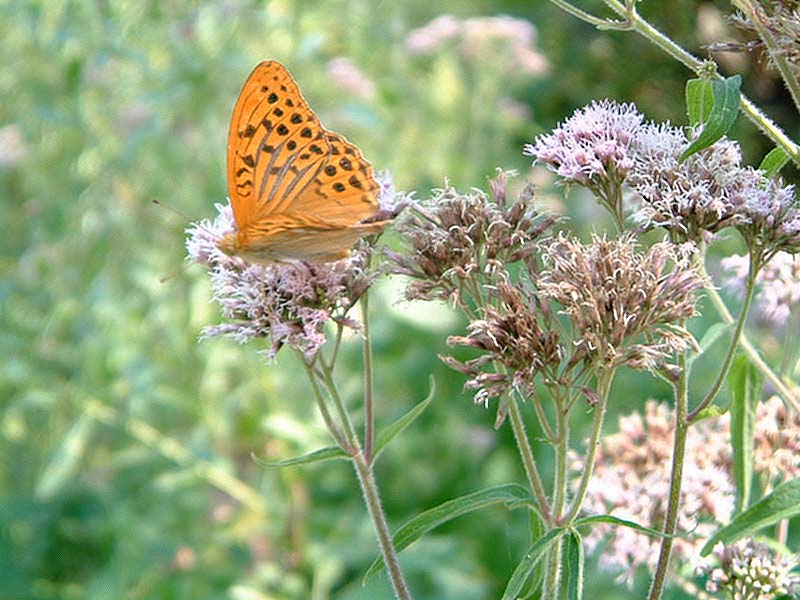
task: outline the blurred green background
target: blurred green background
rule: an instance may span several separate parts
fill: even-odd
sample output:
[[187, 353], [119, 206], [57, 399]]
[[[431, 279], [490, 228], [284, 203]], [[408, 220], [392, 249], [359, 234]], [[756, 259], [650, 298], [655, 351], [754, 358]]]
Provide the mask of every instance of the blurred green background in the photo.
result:
[[[0, 599], [265, 599], [388, 598], [391, 593], [382, 575], [362, 589], [359, 578], [376, 553], [374, 535], [347, 462], [275, 471], [262, 469], [251, 457], [285, 458], [329, 444], [301, 372], [288, 354], [269, 366], [256, 355], [257, 348], [218, 339], [197, 343], [202, 326], [219, 321], [202, 268], [184, 266], [183, 219], [149, 201], [156, 197], [196, 219], [215, 216], [214, 203], [225, 201], [225, 147], [229, 114], [243, 81], [255, 64], [268, 57], [284, 61], [327, 127], [347, 134], [378, 169], [390, 169], [398, 187], [424, 198], [447, 178], [455, 187], [483, 186], [496, 167], [514, 168], [542, 184], [543, 205], [572, 216], [575, 229], [605, 228], [605, 216], [584, 195], [548, 189], [549, 178], [520, 153], [523, 145], [594, 97], [636, 101], [648, 117], [684, 123], [682, 97], [686, 71], [633, 34], [596, 32], [545, 2], [304, 0], [189, 2], [20, 0], [0, 3], [0, 249]], [[426, 413], [385, 452], [376, 468], [387, 514], [393, 525], [454, 496], [523, 477], [509, 430], [493, 431], [494, 413], [472, 405], [461, 378], [436, 361], [448, 335], [460, 333], [464, 324], [444, 306], [401, 304], [402, 280], [382, 283], [372, 303], [379, 422], [386, 423], [426, 396], [429, 373], [437, 380], [436, 398]], [[417, 599], [497, 598], [528, 541], [524, 515], [494, 508], [441, 527], [401, 555]], [[675, 0], [665, 16], [662, 2], [642, 2], [641, 10], [694, 52], [717, 36], [728, 3]], [[726, 55], [726, 67], [744, 71], [747, 90], [793, 134], [797, 125], [779, 84], [748, 58]], [[668, 387], [641, 373], [622, 373], [615, 388], [614, 412], [630, 412], [650, 397], [669, 399]], [[410, 33], [446, 13], [456, 21], [508, 14], [522, 21], [469, 21], [473, 37], [437, 41], [445, 26]], [[352, 407], [359, 399], [360, 344], [349, 339], [338, 376]], [[600, 573], [589, 580], [593, 599], [642, 597], [648, 579], [643, 573], [634, 592], [615, 585], [612, 574]], [[735, 130], [750, 161], [758, 161], [769, 145], [741, 118]]]

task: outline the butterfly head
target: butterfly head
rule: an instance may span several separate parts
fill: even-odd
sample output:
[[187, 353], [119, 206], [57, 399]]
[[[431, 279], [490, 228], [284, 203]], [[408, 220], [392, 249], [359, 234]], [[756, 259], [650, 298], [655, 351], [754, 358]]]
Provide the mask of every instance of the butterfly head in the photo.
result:
[[238, 231], [233, 231], [222, 236], [216, 243], [218, 249], [225, 254], [232, 257], [238, 257], [251, 264], [259, 264], [267, 266], [282, 262], [289, 258], [298, 258], [294, 256], [283, 254], [275, 249], [268, 243], [255, 243], [249, 238], [244, 236]]
[[217, 241], [217, 246], [220, 251], [229, 256], [236, 256], [240, 255], [239, 233], [234, 231], [225, 235]]

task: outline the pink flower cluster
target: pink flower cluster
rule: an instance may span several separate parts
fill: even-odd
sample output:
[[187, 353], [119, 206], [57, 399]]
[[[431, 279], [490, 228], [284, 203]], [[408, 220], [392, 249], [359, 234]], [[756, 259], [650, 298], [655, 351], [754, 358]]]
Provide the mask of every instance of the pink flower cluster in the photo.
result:
[[[294, 261], [268, 266], [250, 264], [239, 258], [226, 255], [217, 246], [218, 240], [236, 228], [230, 205], [217, 204], [218, 216], [212, 221], [206, 220], [191, 225], [187, 230], [186, 248], [189, 260], [209, 267], [213, 297], [219, 304], [225, 322], [204, 328], [203, 337], [225, 335], [244, 343], [257, 337], [270, 340], [265, 356], [272, 359], [284, 344], [301, 352], [308, 358], [314, 356], [325, 342], [325, 324], [330, 321], [346, 326], [358, 328], [358, 324], [347, 317], [348, 312], [379, 275], [378, 267], [371, 266], [374, 249], [367, 240], [361, 240], [347, 258], [333, 263], [313, 263]], [[408, 197], [396, 191], [387, 174], [381, 173], [377, 178], [381, 189], [379, 201], [381, 206], [378, 217], [392, 219], [408, 203]]]
[[587, 186], [599, 179], [624, 179], [634, 164], [631, 146], [644, 118], [633, 104], [618, 104], [609, 100], [594, 101], [577, 111], [550, 133], [538, 136], [533, 144], [525, 145], [524, 154], [534, 157], [564, 179]]
[[579, 109], [550, 133], [541, 135], [531, 144], [525, 146], [524, 152], [544, 164], [564, 181], [584, 186], [621, 221], [623, 217], [623, 187], [634, 192], [633, 218], [648, 227], [662, 227], [668, 230], [674, 241], [708, 241], [713, 234], [727, 227], [737, 227], [750, 248], [769, 256], [777, 250], [800, 251], [800, 207], [795, 198], [794, 188], [776, 179], [768, 179], [760, 170], [743, 166], [739, 145], [725, 137], [708, 147], [683, 159], [682, 155], [699, 134], [699, 130], [677, 128], [667, 123], [643, 123], [643, 117], [633, 105], [604, 100]]
[[524, 20], [502, 15], [487, 17], [477, 17], [461, 20], [452, 15], [445, 14], [438, 17], [421, 27], [410, 32], [406, 39], [406, 46], [412, 54], [424, 55], [435, 53], [453, 42], [463, 58], [473, 61], [488, 56], [498, 58], [497, 46], [505, 47], [507, 54], [507, 67], [529, 75], [540, 76], [546, 73], [548, 66], [545, 57], [533, 49], [536, 39], [536, 29], [532, 24]]
[[[800, 256], [779, 251], [758, 273], [756, 280], [755, 310], [766, 322], [775, 326], [783, 325], [788, 322], [791, 312], [800, 302]], [[721, 264], [726, 276], [724, 284], [742, 295], [745, 291], [749, 268], [748, 256], [733, 255], [722, 259]]]
[[[661, 527], [667, 508], [674, 427], [674, 411], [663, 404], [647, 401], [644, 416], [636, 413], [620, 417], [617, 433], [605, 436], [598, 451], [595, 473], [590, 484], [584, 510], [597, 514], [609, 514], [656, 529]], [[674, 544], [676, 563], [700, 564], [699, 549], [720, 524], [728, 521], [733, 511], [734, 493], [729, 418], [727, 414], [718, 418], [701, 421], [689, 429], [678, 528], [681, 537], [676, 538]], [[800, 416], [787, 412], [778, 396], [759, 404], [756, 418], [754, 468], [762, 487], [767, 490], [780, 482], [800, 476]], [[642, 566], [655, 567], [660, 541], [628, 528], [602, 525], [594, 527], [585, 538], [590, 548], [598, 548], [604, 540], [608, 542], [599, 558], [601, 565], [621, 573], [620, 578], [631, 584], [636, 569]], [[583, 460], [576, 457], [571, 465], [575, 471], [583, 471]]]
[[327, 70], [329, 78], [336, 86], [355, 97], [365, 100], [369, 100], [374, 97], [376, 91], [374, 82], [367, 77], [351, 60], [345, 57], [338, 57], [329, 61]]

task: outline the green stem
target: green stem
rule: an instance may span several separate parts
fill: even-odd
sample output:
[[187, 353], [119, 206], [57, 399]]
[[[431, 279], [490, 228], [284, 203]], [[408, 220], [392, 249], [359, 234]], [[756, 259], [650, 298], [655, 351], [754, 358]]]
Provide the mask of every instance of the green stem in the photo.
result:
[[337, 330], [334, 345], [333, 351], [331, 355], [329, 363], [331, 366], [335, 365], [342, 339], [343, 331], [344, 327], [340, 322], [337, 326]]
[[532, 490], [538, 502], [540, 514], [546, 523], [551, 523], [551, 516], [549, 504], [540, 475], [537, 468], [521, 414], [518, 406], [514, 397], [509, 394], [507, 402], [512, 428], [520, 455]]
[[358, 448], [359, 444], [356, 432], [349, 415], [339, 394], [338, 389], [333, 379], [331, 367], [321, 360], [320, 365], [326, 388], [333, 402], [343, 427], [346, 439], [350, 447], [354, 448]]
[[531, 393], [531, 397], [533, 406], [540, 424], [547, 439], [552, 443], [555, 438], [555, 434], [545, 412], [540, 398], [535, 389]]
[[545, 571], [543, 581], [541, 598], [558, 598], [560, 585], [559, 577], [561, 569], [561, 563], [562, 545], [560, 537], [551, 547], [546, 556]]
[[596, 17], [593, 15], [576, 7], [564, 0], [549, 0], [554, 4], [566, 12], [582, 20], [599, 28], [607, 28], [612, 27], [617, 24], [604, 18]]
[[673, 543], [673, 536], [676, 530], [680, 500], [683, 468], [685, 459], [686, 441], [689, 424], [687, 419], [688, 407], [688, 382], [686, 366], [686, 355], [682, 354], [679, 359], [680, 374], [679, 379], [675, 386], [675, 403], [676, 407], [675, 422], [675, 431], [672, 460], [669, 497], [663, 530], [664, 536], [661, 541], [659, 557], [648, 600], [660, 600], [665, 586]]
[[759, 36], [764, 43], [773, 62], [780, 73], [793, 99], [796, 110], [800, 113], [800, 83], [786, 60], [770, 30], [763, 21], [761, 9], [749, 0], [732, 0], [732, 4], [744, 12], [756, 30]]
[[364, 456], [367, 463], [372, 465], [373, 451], [374, 426], [373, 381], [373, 374], [372, 355], [369, 324], [368, 291], [364, 293], [361, 302], [361, 307], [363, 330], [363, 345], [364, 379], [365, 424], [364, 435]]
[[298, 358], [305, 368], [318, 408], [329, 431], [336, 442], [341, 448], [347, 451], [349, 446], [342, 431], [333, 419], [323, 397], [317, 381], [317, 377], [312, 368], [304, 359], [301, 353], [298, 352]]
[[561, 522], [565, 525], [569, 525], [579, 514], [583, 504], [593, 472], [597, 450], [600, 444], [600, 438], [611, 385], [615, 372], [615, 368], [607, 372], [603, 372], [598, 379], [598, 402], [595, 411], [584, 468], [578, 488], [569, 511], [566, 516]]
[[[743, 331], [740, 336], [739, 345], [745, 353], [750, 361], [765, 377], [775, 388], [777, 392], [785, 402], [793, 408], [796, 412], [800, 413], [800, 401], [795, 394], [767, 364], [760, 356], [756, 349], [749, 340], [746, 334]], [[725, 322], [729, 324], [734, 323], [734, 319], [721, 297], [713, 285], [708, 285], [705, 289], [717, 311]]]
[[390, 577], [396, 598], [400, 600], [411, 600], [412, 597], [403, 577], [392, 538], [381, 503], [372, 468], [360, 451], [353, 455], [352, 459], [365, 500], [369, 512], [374, 524], [384, 562]]
[[369, 513], [375, 528], [384, 562], [391, 579], [396, 599], [401, 600], [411, 600], [411, 596], [400, 569], [397, 554], [383, 509], [372, 469], [362, 452], [351, 421], [338, 392], [330, 367], [323, 360], [319, 361], [327, 391], [335, 406], [345, 428], [344, 435], [335, 423], [326, 405], [317, 380], [317, 375], [309, 364], [299, 356], [305, 368], [313, 390], [315, 398], [328, 428], [340, 447], [348, 453], [354, 465]]
[[760, 263], [756, 256], [751, 252], [750, 257], [748, 276], [745, 298], [735, 329], [731, 337], [726, 355], [721, 368], [711, 388], [703, 399], [688, 415], [689, 424], [694, 422], [700, 414], [715, 398], [727, 377], [738, 347], [740, 338], [749, 312], [754, 294], [756, 277], [760, 268]]
[[[556, 461], [554, 477], [552, 519], [554, 524], [558, 524], [566, 502], [567, 482], [567, 457], [569, 442], [569, 414], [566, 408], [567, 400], [555, 395], [553, 399], [556, 406], [556, 429], [557, 441], [555, 445]], [[542, 598], [556, 598], [559, 592], [560, 584], [559, 578], [561, 561], [561, 542], [551, 546], [547, 554], [542, 592]]]
[[569, 414], [566, 409], [563, 402], [559, 400], [557, 407], [557, 430], [556, 463], [554, 481], [553, 500], [553, 517], [556, 523], [560, 523], [562, 513], [566, 504], [567, 480], [567, 458], [569, 446]]

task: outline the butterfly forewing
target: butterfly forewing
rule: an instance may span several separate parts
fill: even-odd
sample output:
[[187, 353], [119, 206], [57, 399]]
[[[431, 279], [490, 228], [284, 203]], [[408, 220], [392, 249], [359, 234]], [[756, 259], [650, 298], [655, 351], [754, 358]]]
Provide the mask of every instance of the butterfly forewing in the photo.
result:
[[228, 140], [228, 178], [229, 192], [237, 224], [241, 229], [271, 213], [280, 212], [291, 199], [309, 186], [317, 176], [330, 152], [324, 130], [285, 68], [275, 61], [264, 61], [254, 69], [244, 86], [234, 109]]
[[234, 109], [228, 140], [228, 187], [238, 232], [219, 246], [227, 253], [239, 255], [249, 261], [268, 264], [287, 259], [296, 259], [326, 262], [343, 258], [358, 238], [382, 230], [386, 221], [363, 224], [363, 220], [377, 214], [379, 187], [374, 178], [372, 168], [357, 147], [338, 134], [325, 130], [303, 97], [288, 71], [276, 61], [264, 61], [256, 67], [243, 87]]

